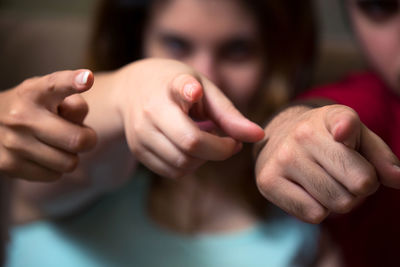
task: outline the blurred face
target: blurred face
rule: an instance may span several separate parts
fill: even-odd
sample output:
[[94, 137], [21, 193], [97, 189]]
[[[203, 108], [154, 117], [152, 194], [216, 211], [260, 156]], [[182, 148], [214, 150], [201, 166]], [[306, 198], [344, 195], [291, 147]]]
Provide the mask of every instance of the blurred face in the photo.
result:
[[400, 12], [399, 7], [400, 2], [397, 0], [349, 0], [349, 8], [351, 17], [354, 25], [355, 31], [366, 53], [368, 59], [375, 69], [394, 91], [400, 94]]
[[170, 0], [156, 6], [153, 11], [152, 18], [145, 33], [144, 52], [146, 57], [159, 57], [176, 59], [186, 63], [215, 83], [234, 103], [239, 109], [246, 109], [249, 102], [260, 87], [265, 71], [261, 42], [259, 38], [258, 28], [252, 15], [243, 8], [235, 0]]

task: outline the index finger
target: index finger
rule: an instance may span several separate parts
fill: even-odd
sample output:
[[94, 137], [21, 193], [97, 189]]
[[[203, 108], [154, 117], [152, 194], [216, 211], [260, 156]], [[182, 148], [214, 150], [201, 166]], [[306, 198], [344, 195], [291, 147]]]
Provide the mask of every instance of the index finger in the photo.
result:
[[389, 147], [380, 137], [370, 130], [364, 125], [362, 125], [362, 132], [360, 146], [360, 152], [375, 168], [379, 176], [381, 182], [385, 185], [396, 189], [400, 189], [400, 164], [399, 160]]
[[261, 140], [264, 136], [264, 132], [262, 128], [256, 124], [245, 118], [227, 97], [210, 81], [204, 78], [202, 80], [205, 89], [203, 99], [203, 107], [212, 120], [217, 123], [220, 128], [227, 134], [237, 140], [245, 142], [256, 142]]
[[69, 71], [59, 71], [36, 79], [28, 85], [28, 90], [30, 98], [35, 102], [47, 106], [51, 111], [55, 112], [58, 105], [67, 97], [74, 94], [83, 92], [89, 89], [93, 85], [94, 79], [93, 74], [90, 70], [81, 69], [83, 70]]
[[[207, 160], [214, 160], [212, 161], [225, 160], [240, 150], [241, 144], [231, 137], [222, 137], [200, 130], [198, 126], [182, 111], [178, 107], [174, 107], [167, 112], [159, 112], [161, 115], [156, 122], [158, 129], [163, 132], [174, 145], [184, 152], [196, 158]], [[174, 117], [174, 124], [172, 127], [170, 119]]]

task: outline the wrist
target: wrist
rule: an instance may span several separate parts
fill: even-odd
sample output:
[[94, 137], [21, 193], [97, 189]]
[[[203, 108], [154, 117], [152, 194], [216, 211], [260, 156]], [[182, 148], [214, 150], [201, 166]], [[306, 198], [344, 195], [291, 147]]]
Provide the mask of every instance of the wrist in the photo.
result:
[[310, 110], [314, 108], [301, 104], [298, 105], [296, 105], [288, 107], [273, 116], [272, 117], [269, 121], [264, 128], [265, 136], [268, 140], [269, 137], [277, 132], [279, 133], [280, 132], [290, 124], [291, 124], [298, 119], [301, 115]]
[[130, 89], [128, 85], [128, 76], [127, 72], [126, 67], [117, 70], [110, 74], [110, 85], [109, 90], [111, 90], [110, 100], [112, 104], [112, 110], [116, 112], [119, 123], [119, 125], [123, 126], [124, 117], [125, 117], [128, 104], [130, 102], [128, 98], [129, 94], [127, 94], [126, 90]]
[[282, 133], [287, 126], [288, 128], [288, 124], [292, 124], [299, 116], [314, 108], [301, 104], [288, 107], [282, 109], [272, 116], [270, 118], [265, 124], [264, 131], [265, 135], [263, 139], [255, 144], [253, 150], [253, 155], [254, 159], [257, 159], [258, 155], [268, 142], [271, 136]]

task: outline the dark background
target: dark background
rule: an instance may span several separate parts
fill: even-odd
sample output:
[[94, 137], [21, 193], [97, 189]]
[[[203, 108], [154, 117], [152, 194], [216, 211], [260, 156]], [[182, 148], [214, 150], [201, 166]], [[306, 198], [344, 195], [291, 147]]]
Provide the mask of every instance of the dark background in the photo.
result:
[[[98, 0], [0, 0], [0, 90], [11, 88], [26, 78], [64, 69], [73, 69], [85, 67], [87, 46], [93, 16]], [[321, 44], [314, 81], [314, 85], [337, 80], [350, 70], [363, 68], [363, 63], [360, 57], [359, 51], [348, 28], [347, 22], [338, 1], [314, 0], [318, 11]]]

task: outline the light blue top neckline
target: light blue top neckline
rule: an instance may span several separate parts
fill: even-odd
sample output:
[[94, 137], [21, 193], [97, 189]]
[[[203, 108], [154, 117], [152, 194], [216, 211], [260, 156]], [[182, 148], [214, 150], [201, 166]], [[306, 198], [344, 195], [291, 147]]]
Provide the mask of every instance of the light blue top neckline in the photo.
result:
[[84, 214], [74, 219], [63, 222], [42, 221], [16, 227], [11, 232], [11, 241], [8, 254], [9, 258], [7, 267], [71, 267], [135, 266], [146, 267], [175, 267], [183, 266], [196, 267], [205, 266], [209, 267], [226, 266], [234, 267], [289, 266], [308, 266], [316, 254], [318, 230], [315, 226], [303, 223], [286, 215], [278, 209], [274, 218], [265, 222], [261, 222], [251, 227], [236, 232], [216, 234], [203, 234], [188, 236], [181, 234], [176, 234], [159, 226], [147, 216], [145, 201], [149, 190], [149, 179], [145, 174], [135, 175], [131, 183], [106, 197]]

